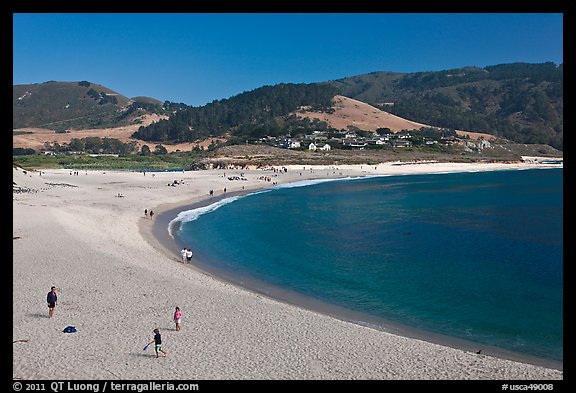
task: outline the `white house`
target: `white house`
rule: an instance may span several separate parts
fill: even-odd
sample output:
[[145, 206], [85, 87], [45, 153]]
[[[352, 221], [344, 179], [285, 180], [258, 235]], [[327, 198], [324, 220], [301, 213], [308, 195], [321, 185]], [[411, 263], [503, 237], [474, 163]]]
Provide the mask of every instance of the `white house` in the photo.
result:
[[327, 143], [325, 144], [323, 145], [325, 146], [320, 147], [319, 150], [327, 151], [331, 150], [331, 146]]
[[412, 143], [410, 141], [406, 140], [394, 140], [393, 143], [393, 147], [411, 147], [412, 145]]
[[316, 143], [315, 145], [313, 141], [309, 146], [308, 149], [312, 151], [316, 151], [317, 149]]

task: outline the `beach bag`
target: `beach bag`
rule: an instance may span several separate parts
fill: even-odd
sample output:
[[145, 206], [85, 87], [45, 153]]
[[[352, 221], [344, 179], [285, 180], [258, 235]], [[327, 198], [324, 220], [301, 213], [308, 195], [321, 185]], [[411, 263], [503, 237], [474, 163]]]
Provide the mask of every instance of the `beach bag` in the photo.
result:
[[66, 326], [68, 327], [64, 328], [63, 332], [66, 333], [73, 333], [77, 331], [75, 327], [73, 326]]

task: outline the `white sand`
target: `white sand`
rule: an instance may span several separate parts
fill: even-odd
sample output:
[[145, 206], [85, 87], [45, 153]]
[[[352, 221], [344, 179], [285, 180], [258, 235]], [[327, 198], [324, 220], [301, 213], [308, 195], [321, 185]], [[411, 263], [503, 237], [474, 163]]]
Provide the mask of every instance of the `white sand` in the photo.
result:
[[[562, 371], [487, 356], [395, 335], [350, 323], [270, 299], [214, 278], [178, 261], [178, 255], [170, 255], [149, 235], [152, 222], [143, 215], [145, 207], [160, 212], [165, 209], [205, 198], [211, 188], [218, 196], [226, 186], [230, 191], [271, 186], [268, 182], [257, 180], [260, 175], [273, 176], [271, 171], [243, 171], [249, 181], [229, 181], [221, 175], [240, 175], [239, 170], [147, 174], [109, 171], [80, 171], [79, 176], [70, 175], [68, 170], [48, 170], [42, 173], [14, 170], [13, 179], [18, 187], [27, 187], [38, 192], [14, 193], [13, 206], [13, 252], [13, 379], [165, 379], [475, 379], [538, 380], [563, 378]], [[432, 164], [400, 165], [382, 164], [378, 166], [340, 166], [337, 172], [347, 176], [381, 173], [423, 173], [532, 167], [526, 164]], [[281, 183], [312, 177], [334, 176], [332, 170], [316, 167], [314, 174], [295, 165], [286, 173], [272, 179]], [[168, 357], [156, 359], [152, 348], [142, 351], [156, 327], [160, 329]], [[45, 298], [52, 285], [57, 286], [59, 298], [54, 317], [50, 320]], [[183, 310], [182, 331], [175, 332], [172, 316], [175, 305]], [[77, 333], [66, 334], [61, 331], [68, 325], [76, 325]], [[167, 184], [182, 179], [185, 184], [170, 188]]]

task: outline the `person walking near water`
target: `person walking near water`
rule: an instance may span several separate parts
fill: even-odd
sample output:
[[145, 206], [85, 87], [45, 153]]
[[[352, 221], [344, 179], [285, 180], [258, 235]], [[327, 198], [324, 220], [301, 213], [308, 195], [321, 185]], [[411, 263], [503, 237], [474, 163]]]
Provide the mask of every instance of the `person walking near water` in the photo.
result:
[[187, 258], [187, 250], [188, 249], [184, 248], [181, 250], [182, 262], [186, 262]]
[[176, 331], [180, 331], [180, 327], [181, 323], [182, 313], [178, 306], [177, 308], [176, 306], [173, 318], [176, 327]]
[[193, 255], [192, 249], [188, 248], [186, 250], [186, 260], [187, 262], [191, 262]]
[[152, 219], [154, 214], [154, 213], [151, 209], [149, 212], [150, 219]]
[[53, 316], [55, 306], [57, 303], [57, 296], [56, 289], [53, 285], [50, 292], [47, 295], [47, 301], [49, 309], [49, 318], [52, 318]]
[[161, 335], [158, 328], [157, 328], [153, 330], [154, 334], [155, 332], [154, 339], [147, 344], [155, 343], [155, 348], [156, 358], [160, 357], [159, 356], [159, 352], [163, 353], [165, 358], [167, 356], [166, 352], [162, 350], [162, 342]]

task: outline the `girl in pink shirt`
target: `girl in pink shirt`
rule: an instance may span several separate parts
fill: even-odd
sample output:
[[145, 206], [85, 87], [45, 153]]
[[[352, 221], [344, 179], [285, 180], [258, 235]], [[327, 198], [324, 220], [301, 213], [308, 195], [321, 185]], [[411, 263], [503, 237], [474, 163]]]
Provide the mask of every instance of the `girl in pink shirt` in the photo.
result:
[[175, 308], [174, 317], [173, 317], [176, 327], [176, 331], [179, 331], [181, 322], [182, 313], [178, 307]]

